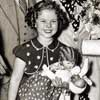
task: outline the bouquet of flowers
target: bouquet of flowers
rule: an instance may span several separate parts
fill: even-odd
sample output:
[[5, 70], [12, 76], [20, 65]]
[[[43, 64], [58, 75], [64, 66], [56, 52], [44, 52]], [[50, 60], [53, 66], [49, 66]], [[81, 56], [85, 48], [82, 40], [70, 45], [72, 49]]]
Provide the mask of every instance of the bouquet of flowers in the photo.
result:
[[87, 57], [84, 61], [84, 63], [81, 69], [80, 66], [76, 66], [75, 63], [74, 64], [71, 60], [69, 61], [66, 59], [64, 57], [63, 52], [66, 52], [64, 48], [63, 48], [61, 52], [61, 57], [62, 57], [64, 58], [63, 61], [59, 61], [47, 67], [46, 65], [43, 66], [43, 70], [41, 74], [42, 76], [46, 76], [50, 78], [52, 80], [57, 78], [58, 77], [62, 79], [62, 86], [63, 88], [63, 84], [66, 83], [67, 83], [69, 87], [66, 87], [70, 89], [68, 90], [72, 90], [70, 91], [76, 94], [79, 94], [83, 92], [85, 88], [84, 87], [84, 81], [91, 86], [92, 84], [92, 82], [86, 75], [89, 69], [88, 64], [88, 59]]

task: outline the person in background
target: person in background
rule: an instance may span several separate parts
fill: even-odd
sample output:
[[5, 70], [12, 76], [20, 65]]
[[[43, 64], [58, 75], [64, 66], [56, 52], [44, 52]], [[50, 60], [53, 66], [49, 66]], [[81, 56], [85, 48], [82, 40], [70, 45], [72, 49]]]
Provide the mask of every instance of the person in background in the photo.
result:
[[[1, 55], [0, 56], [0, 80], [2, 80], [4, 74], [5, 75], [6, 74], [6, 70], [7, 68]], [[0, 81], [0, 83], [1, 83], [1, 82]]]
[[11, 71], [8, 67], [7, 62], [6, 64], [5, 60], [1, 54], [0, 57], [0, 100], [4, 100], [7, 99], [7, 95], [8, 91], [7, 93], [8, 87], [10, 76]]
[[[37, 35], [36, 38], [33, 39], [19, 46], [18, 46], [14, 49], [14, 53], [16, 57], [13, 71], [9, 87], [8, 100], [26, 100], [24, 99], [31, 100], [59, 100], [59, 97], [62, 91], [62, 82], [61, 78], [57, 77], [56, 79], [52, 80], [45, 76], [41, 76], [41, 71], [44, 69], [42, 68], [44, 65], [48, 66], [54, 63], [59, 61], [60, 52], [60, 48], [62, 47], [64, 48], [66, 47], [67, 52], [68, 50], [69, 55], [73, 55], [79, 53], [73, 48], [65, 45], [56, 39], [58, 38], [58, 37], [62, 31], [63, 30], [68, 27], [69, 23], [66, 14], [55, 2], [49, 0], [44, 1], [44, 0], [39, 2], [33, 7], [29, 8], [25, 17], [25, 20], [30, 27], [35, 29], [37, 31]], [[79, 77], [78, 81], [80, 80], [81, 85], [77, 87], [77, 85], [75, 85], [76, 87], [76, 89], [80, 87], [80, 89], [85, 89], [86, 85], [84, 81], [80, 78]], [[79, 62], [78, 56], [77, 59]], [[82, 84], [83, 87], [81, 87]], [[68, 88], [67, 85], [66, 88]]]

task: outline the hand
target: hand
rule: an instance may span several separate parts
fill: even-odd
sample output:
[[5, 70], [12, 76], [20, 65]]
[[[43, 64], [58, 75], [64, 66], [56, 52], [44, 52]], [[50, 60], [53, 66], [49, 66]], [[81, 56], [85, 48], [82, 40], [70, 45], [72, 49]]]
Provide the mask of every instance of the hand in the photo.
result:
[[57, 87], [61, 87], [62, 85], [62, 79], [58, 77], [54, 77], [56, 78], [52, 80], [52, 84]]
[[0, 74], [2, 75], [6, 73], [6, 72], [3, 66], [0, 64]]

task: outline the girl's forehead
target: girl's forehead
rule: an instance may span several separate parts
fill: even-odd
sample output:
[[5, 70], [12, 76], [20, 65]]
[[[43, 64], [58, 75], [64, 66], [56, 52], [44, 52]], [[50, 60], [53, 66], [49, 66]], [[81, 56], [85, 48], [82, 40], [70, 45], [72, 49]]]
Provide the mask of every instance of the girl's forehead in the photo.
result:
[[39, 13], [38, 11], [38, 16], [46, 16], [53, 17], [51, 16], [55, 17], [53, 16], [57, 17], [57, 15], [54, 9], [45, 9], [41, 10]]

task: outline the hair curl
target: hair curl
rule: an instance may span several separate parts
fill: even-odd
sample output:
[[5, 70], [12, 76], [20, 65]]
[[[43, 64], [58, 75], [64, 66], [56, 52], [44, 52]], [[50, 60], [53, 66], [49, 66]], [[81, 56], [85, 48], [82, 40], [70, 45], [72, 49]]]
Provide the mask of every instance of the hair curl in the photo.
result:
[[[55, 10], [56, 14], [57, 14], [58, 22], [58, 31], [56, 32], [60, 33], [65, 29], [68, 27], [69, 23], [66, 12], [63, 11], [58, 4], [55, 3], [57, 2], [46, 0], [47, 1], [43, 0], [39, 2], [34, 5], [34, 7], [29, 8], [27, 11], [27, 13], [25, 17], [25, 21], [28, 25], [29, 26], [33, 29], [35, 29], [35, 24], [37, 17], [38, 19], [38, 14], [41, 10], [48, 9]], [[57, 33], [56, 36], [57, 38]], [[60, 35], [59, 33], [58, 35]]]

